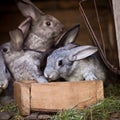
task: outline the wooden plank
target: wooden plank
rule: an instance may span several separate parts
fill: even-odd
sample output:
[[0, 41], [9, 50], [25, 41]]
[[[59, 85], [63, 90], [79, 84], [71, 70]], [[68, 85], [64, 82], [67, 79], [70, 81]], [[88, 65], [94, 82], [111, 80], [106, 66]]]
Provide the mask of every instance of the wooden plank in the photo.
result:
[[104, 93], [103, 88], [104, 90], [103, 85], [103, 81], [98, 81], [96, 87], [97, 92], [96, 96], [97, 100], [103, 100], [104, 98]]
[[120, 0], [112, 0], [113, 6], [114, 19], [115, 23], [116, 35], [117, 42], [118, 50], [119, 66], [120, 68]]
[[29, 115], [30, 113], [30, 88], [26, 85], [24, 83], [16, 82], [14, 84], [14, 100], [19, 109], [19, 110], [22, 115]]
[[31, 90], [31, 84], [36, 83], [38, 82], [34, 80], [25, 80], [20, 82], [24, 84], [22, 85], [24, 85], [30, 88]]
[[95, 103], [100, 100], [104, 98], [103, 93], [103, 86], [102, 81], [82, 81], [80, 82], [56, 82], [44, 84], [33, 83], [31, 86], [31, 110], [36, 111], [48, 111], [52, 112], [65, 109], [69, 109], [74, 107], [76, 106], [81, 109], [85, 107]]

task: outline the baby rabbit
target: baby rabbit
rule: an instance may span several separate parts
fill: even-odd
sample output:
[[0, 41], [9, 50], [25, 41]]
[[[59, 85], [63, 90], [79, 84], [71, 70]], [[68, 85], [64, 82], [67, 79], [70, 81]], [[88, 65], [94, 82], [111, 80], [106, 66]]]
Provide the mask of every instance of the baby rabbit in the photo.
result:
[[5, 89], [6, 89], [11, 78], [11, 76], [6, 66], [3, 56], [1, 50], [0, 53], [0, 93]]
[[49, 81], [53, 81], [61, 77], [68, 81], [73, 81], [88, 80], [86, 81], [93, 80], [105, 80], [106, 76], [105, 77], [105, 72], [103, 67], [100, 63], [99, 61], [94, 54], [95, 53], [98, 51], [97, 47], [92, 46], [88, 45], [84, 46], [79, 46], [74, 44], [70, 44], [75, 38], [77, 34], [79, 29], [77, 27], [73, 27], [73, 28], [67, 31], [61, 39], [66, 39], [67, 43], [64, 47], [61, 47], [53, 51], [51, 55], [49, 55], [47, 59], [47, 63], [44, 71], [44, 75]]
[[[11, 41], [2, 45], [1, 47], [3, 55], [5, 59], [6, 63], [7, 64], [9, 69], [15, 80], [19, 81], [24, 80], [36, 80], [38, 82], [47, 82], [47, 80], [42, 76], [42, 72], [40, 71], [40, 67], [43, 55], [41, 54], [43, 53], [32, 51], [27, 51], [29, 50], [24, 51], [23, 46], [24, 40], [25, 34], [24, 36], [25, 28], [21, 30], [22, 29], [17, 28], [16, 30], [12, 31], [10, 31], [10, 35]], [[27, 28], [25, 29], [28, 29], [28, 25]]]
[[56, 44], [58, 37], [62, 34], [63, 30], [63, 26], [64, 27], [62, 23], [54, 17], [50, 15], [44, 13], [31, 2], [32, 1], [26, 0], [17, 0], [17, 5], [22, 14], [26, 17], [31, 17], [32, 19], [32, 23], [31, 28], [25, 43], [26, 48], [32, 49], [40, 51], [44, 51], [43, 52], [49, 49]]

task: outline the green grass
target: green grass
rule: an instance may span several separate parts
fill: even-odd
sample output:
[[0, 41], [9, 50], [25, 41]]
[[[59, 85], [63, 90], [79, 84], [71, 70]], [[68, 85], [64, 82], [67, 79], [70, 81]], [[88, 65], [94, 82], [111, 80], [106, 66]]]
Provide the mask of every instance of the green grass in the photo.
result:
[[90, 107], [83, 110], [81, 110], [73, 109], [60, 112], [56, 115], [51, 118], [53, 120], [108, 120], [106, 119], [110, 118], [111, 113], [115, 113], [120, 112], [120, 99], [118, 99], [111, 97], [112, 98], [107, 98], [102, 101], [101, 102], [96, 104], [97, 105], [90, 106]]
[[118, 113], [120, 113], [120, 85], [111, 85], [105, 89], [105, 99], [96, 104], [84, 109], [85, 110], [72, 109], [59, 112], [54, 116], [50, 119], [53, 120], [109, 120], [109, 119], [111, 116], [111, 114]]
[[0, 112], [8, 112], [13, 113], [13, 117], [9, 120], [23, 120], [23, 118], [20, 114], [18, 109], [14, 103], [8, 105], [4, 105], [4, 106], [0, 104]]

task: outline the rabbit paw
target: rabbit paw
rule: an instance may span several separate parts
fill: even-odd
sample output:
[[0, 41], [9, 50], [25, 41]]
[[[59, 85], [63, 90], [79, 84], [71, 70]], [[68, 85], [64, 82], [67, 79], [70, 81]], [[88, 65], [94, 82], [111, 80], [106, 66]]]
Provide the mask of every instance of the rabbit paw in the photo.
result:
[[38, 83], [47, 83], [48, 82], [46, 78], [44, 76], [40, 76], [37, 80]]
[[89, 80], [93, 81], [91, 80], [96, 80], [97, 78], [91, 71], [90, 73], [85, 73], [84, 75], [84, 79], [87, 81], [91, 81]]
[[8, 83], [7, 79], [6, 81], [0, 81], [0, 89], [4, 89], [7, 88], [8, 84]]

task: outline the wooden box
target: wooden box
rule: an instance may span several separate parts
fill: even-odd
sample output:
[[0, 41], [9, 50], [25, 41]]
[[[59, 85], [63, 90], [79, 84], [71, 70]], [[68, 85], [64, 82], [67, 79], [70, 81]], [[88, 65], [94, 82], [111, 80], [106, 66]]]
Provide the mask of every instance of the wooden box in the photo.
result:
[[104, 98], [103, 89], [103, 81], [99, 80], [97, 81], [89, 81], [71, 82], [55, 82], [40, 84], [41, 83], [36, 83], [33, 81], [25, 81], [21, 83], [22, 82], [15, 82], [14, 85], [14, 96], [15, 102], [19, 109], [21, 114], [24, 115], [29, 115], [30, 113], [30, 111], [37, 111], [52, 112], [56, 112], [60, 110], [70, 109], [76, 107], [80, 109], [82, 109], [95, 103]]

